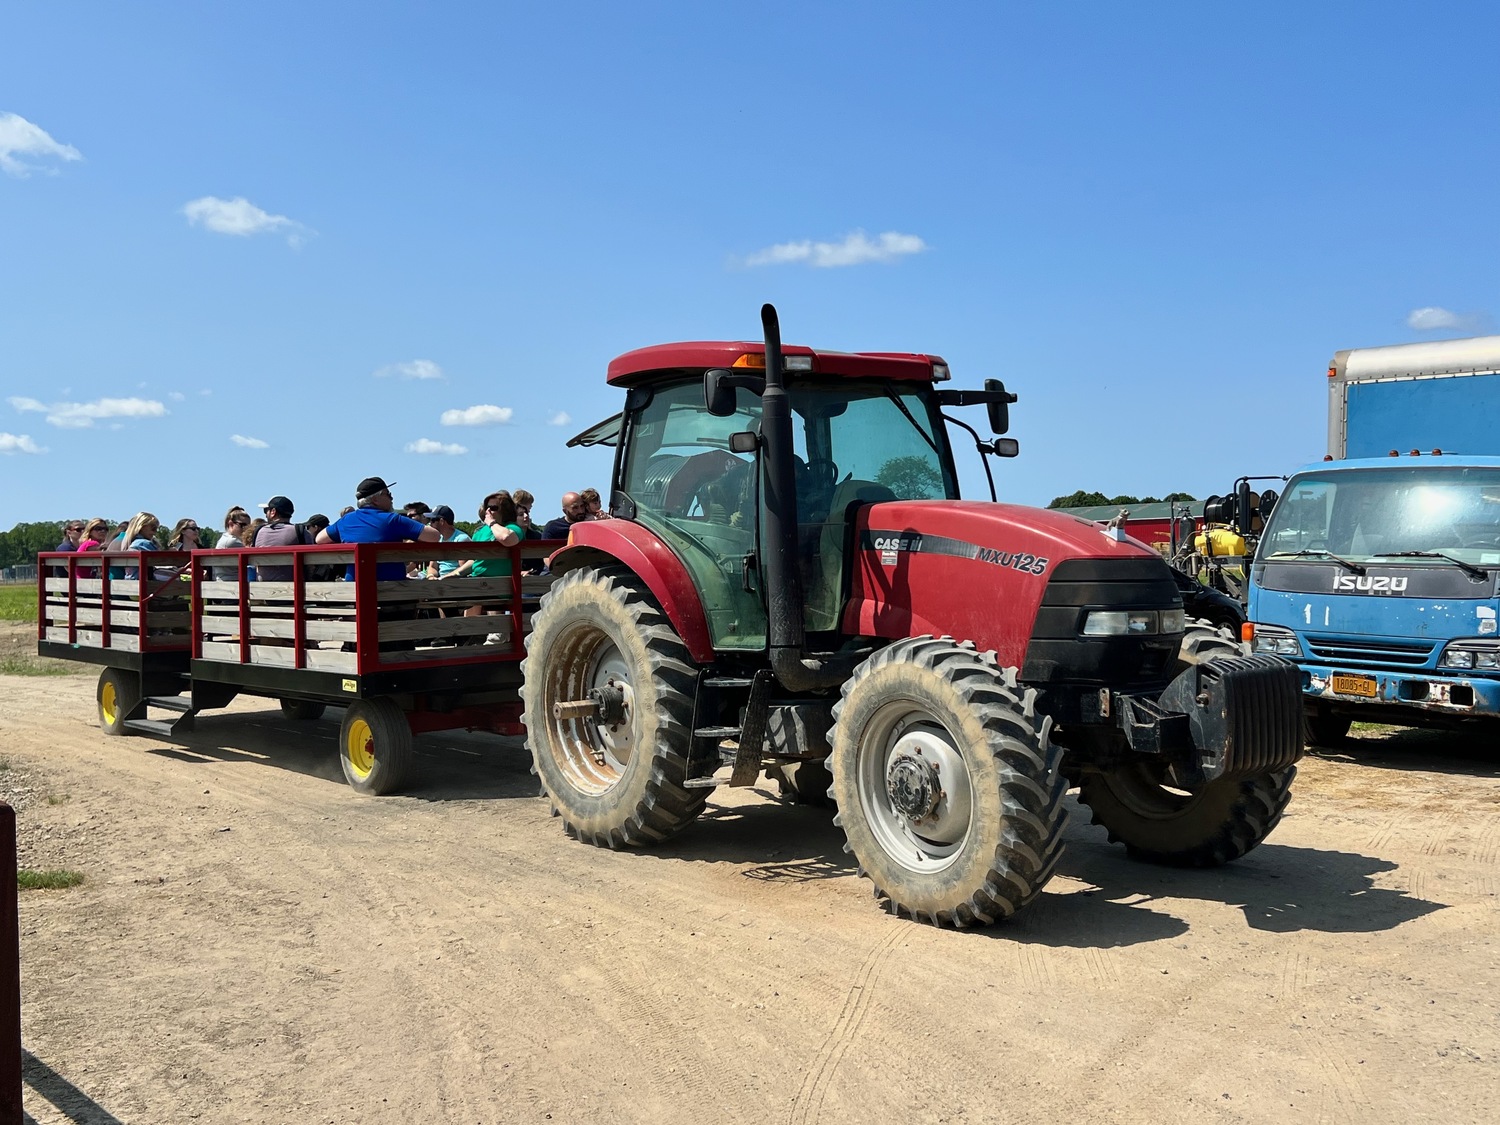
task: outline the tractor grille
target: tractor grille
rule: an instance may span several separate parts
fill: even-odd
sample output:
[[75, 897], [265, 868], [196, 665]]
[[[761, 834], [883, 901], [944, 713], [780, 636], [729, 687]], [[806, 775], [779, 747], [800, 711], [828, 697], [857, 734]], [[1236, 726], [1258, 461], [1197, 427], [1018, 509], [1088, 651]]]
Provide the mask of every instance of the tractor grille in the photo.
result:
[[1311, 654], [1327, 661], [1398, 667], [1423, 666], [1428, 662], [1436, 645], [1430, 642], [1404, 642], [1369, 640], [1351, 641], [1309, 636], [1308, 641]]

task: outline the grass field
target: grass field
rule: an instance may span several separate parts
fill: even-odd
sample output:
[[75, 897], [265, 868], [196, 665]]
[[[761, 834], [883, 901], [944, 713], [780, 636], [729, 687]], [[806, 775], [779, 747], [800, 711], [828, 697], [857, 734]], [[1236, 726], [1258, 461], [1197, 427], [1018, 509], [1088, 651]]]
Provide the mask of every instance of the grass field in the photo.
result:
[[33, 583], [0, 586], [0, 620], [26, 622], [36, 622], [37, 588]]

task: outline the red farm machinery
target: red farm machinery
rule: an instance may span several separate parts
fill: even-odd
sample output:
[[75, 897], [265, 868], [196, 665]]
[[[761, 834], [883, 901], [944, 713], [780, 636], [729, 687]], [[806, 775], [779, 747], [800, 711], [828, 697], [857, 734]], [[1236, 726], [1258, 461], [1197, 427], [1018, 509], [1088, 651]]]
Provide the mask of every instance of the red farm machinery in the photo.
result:
[[[375, 580], [374, 558], [430, 557], [451, 547], [290, 548], [295, 580], [259, 592], [243, 575], [260, 551], [232, 560], [236, 581], [210, 579], [213, 553], [194, 552], [189, 589], [167, 585], [117, 617], [140, 631], [135, 654], [98, 645], [99, 593], [73, 569], [43, 581], [42, 652], [102, 662], [101, 720], [137, 724], [145, 706], [218, 706], [237, 691], [276, 696], [296, 715], [330, 702], [351, 703], [340, 742], [349, 781], [369, 793], [401, 784], [412, 732], [459, 725], [525, 733], [535, 769], [568, 834], [599, 847], [652, 846], [689, 826], [718, 785], [749, 786], [768, 774], [790, 798], [835, 806], [848, 848], [887, 910], [941, 925], [970, 926], [1007, 917], [1039, 895], [1062, 854], [1066, 794], [1073, 785], [1097, 822], [1140, 859], [1198, 867], [1234, 860], [1263, 840], [1281, 818], [1302, 748], [1299, 673], [1282, 658], [1247, 654], [1229, 633], [1184, 617], [1183, 600], [1163, 558], [1119, 532], [1068, 515], [992, 501], [960, 499], [947, 426], [967, 431], [984, 456], [1014, 456], [1017, 442], [1004, 436], [1013, 395], [994, 379], [981, 390], [948, 389], [948, 365], [932, 354], [838, 353], [782, 345], [775, 309], [764, 306], [762, 341], [667, 344], [626, 353], [609, 364], [608, 382], [625, 393], [624, 409], [569, 443], [615, 447], [609, 520], [577, 523], [541, 579], [518, 577], [495, 591], [511, 645], [431, 650], [445, 625], [390, 611], [423, 599], [465, 596]], [[304, 582], [310, 560], [354, 563], [352, 583]], [[993, 439], [944, 411], [984, 405]]]

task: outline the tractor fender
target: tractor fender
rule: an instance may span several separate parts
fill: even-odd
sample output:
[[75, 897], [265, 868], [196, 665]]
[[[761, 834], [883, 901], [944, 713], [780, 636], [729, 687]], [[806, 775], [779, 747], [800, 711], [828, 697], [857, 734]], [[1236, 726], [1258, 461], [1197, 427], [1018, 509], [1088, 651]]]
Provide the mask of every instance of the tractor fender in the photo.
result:
[[715, 658], [706, 618], [697, 589], [682, 561], [656, 534], [630, 519], [609, 519], [576, 523], [571, 527], [568, 545], [551, 556], [550, 569], [555, 576], [584, 566], [614, 563], [622, 564], [639, 577], [660, 605], [695, 660], [706, 665]]

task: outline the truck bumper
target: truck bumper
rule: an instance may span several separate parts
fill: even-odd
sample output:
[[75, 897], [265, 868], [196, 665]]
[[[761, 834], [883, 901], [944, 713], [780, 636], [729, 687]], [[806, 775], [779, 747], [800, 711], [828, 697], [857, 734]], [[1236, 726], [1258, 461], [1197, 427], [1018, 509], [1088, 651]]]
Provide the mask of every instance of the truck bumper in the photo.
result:
[[[1336, 706], [1344, 711], [1367, 709], [1371, 712], [1370, 721], [1379, 721], [1374, 712], [1396, 710], [1454, 717], [1489, 717], [1500, 715], [1500, 680], [1443, 675], [1429, 670], [1399, 671], [1360, 669], [1322, 664], [1300, 663], [1304, 698]], [[1334, 675], [1362, 677], [1375, 680], [1375, 694], [1368, 696], [1334, 690]]]

